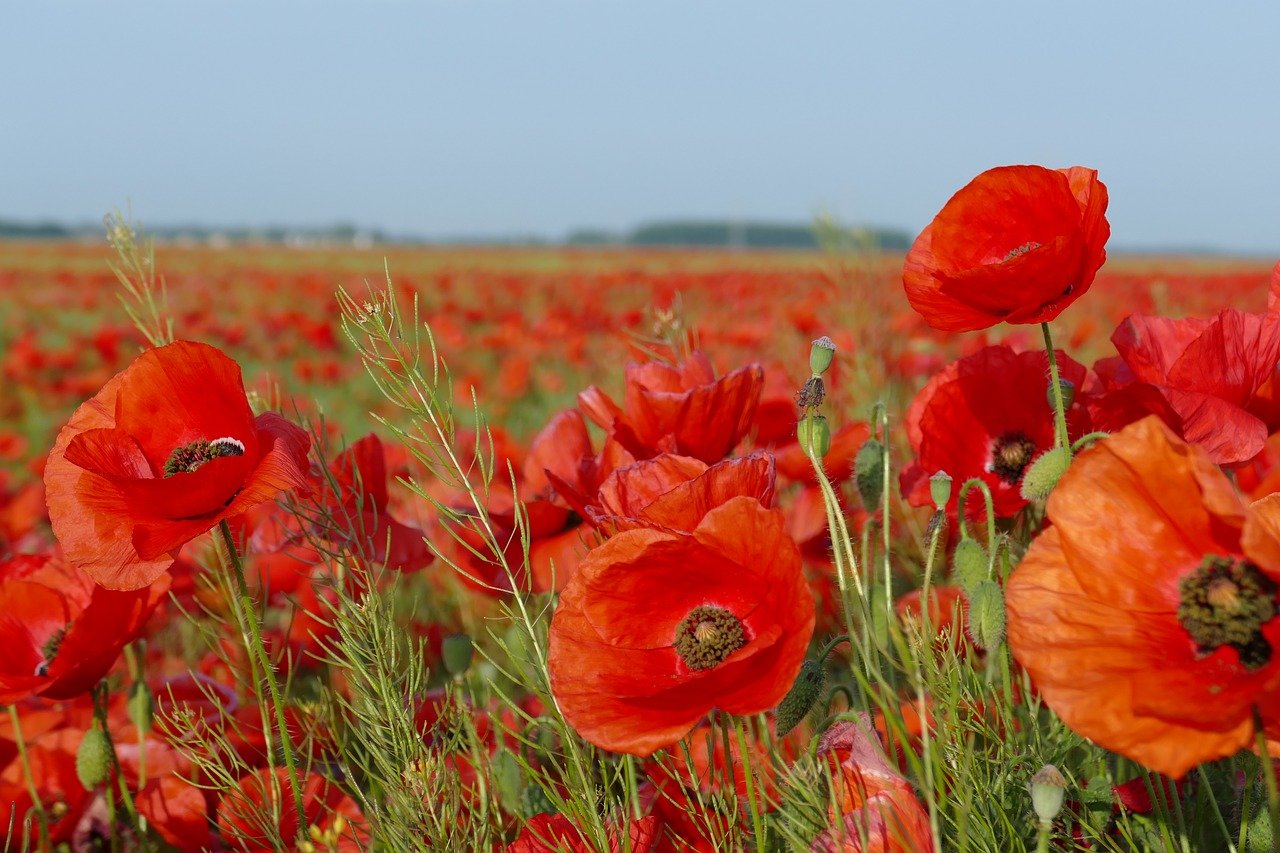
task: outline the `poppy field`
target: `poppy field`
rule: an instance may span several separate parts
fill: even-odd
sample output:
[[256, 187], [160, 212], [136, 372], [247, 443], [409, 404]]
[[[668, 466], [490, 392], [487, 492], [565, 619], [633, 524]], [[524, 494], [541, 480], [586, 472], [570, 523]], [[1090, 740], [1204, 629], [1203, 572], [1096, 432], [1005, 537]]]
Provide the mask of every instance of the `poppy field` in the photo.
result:
[[5, 850], [420, 851], [1274, 851], [1280, 800], [1280, 266], [1274, 260], [1109, 255], [1108, 189], [1092, 168], [991, 168], [954, 192], [903, 257], [833, 231], [817, 252], [531, 248], [152, 246], [132, 223], [110, 216], [102, 244], [0, 242], [0, 828]]

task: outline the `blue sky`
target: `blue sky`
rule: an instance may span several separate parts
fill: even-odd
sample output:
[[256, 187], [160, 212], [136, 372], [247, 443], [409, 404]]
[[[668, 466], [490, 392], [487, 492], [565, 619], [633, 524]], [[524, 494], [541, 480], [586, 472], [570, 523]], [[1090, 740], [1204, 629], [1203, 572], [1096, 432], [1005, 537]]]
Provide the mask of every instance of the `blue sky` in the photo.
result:
[[652, 0], [644, 2], [350, 2], [69, 1], [5, 4], [0, 21], [0, 217], [91, 221], [127, 202], [142, 223], [360, 225], [435, 236], [527, 233], [558, 236], [579, 225], [619, 229], [659, 217], [725, 217], [803, 221], [824, 210], [845, 219], [919, 230], [954, 191], [986, 167], [1017, 162], [1095, 166], [1110, 189], [1114, 246], [1201, 246], [1280, 255], [1280, 4], [1113, 2], [1059, 4]]

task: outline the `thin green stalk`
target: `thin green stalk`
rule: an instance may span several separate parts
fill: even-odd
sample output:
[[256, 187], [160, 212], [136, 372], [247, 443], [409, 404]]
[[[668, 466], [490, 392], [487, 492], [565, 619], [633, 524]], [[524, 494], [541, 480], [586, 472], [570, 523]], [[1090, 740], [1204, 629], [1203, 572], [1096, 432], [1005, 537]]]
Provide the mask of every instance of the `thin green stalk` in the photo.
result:
[[[128, 815], [130, 826], [142, 830], [139, 818], [131, 793], [125, 780], [114, 741], [110, 733], [107, 714], [108, 692], [106, 682], [101, 680], [91, 691], [94, 708], [94, 718], [106, 741], [113, 771], [120, 791], [121, 801]], [[107, 804], [114, 810], [114, 797], [109, 783], [106, 787]]]
[[[739, 745], [747, 797], [751, 818], [756, 849], [763, 849], [765, 839], [763, 817], [763, 803], [757, 801], [754, 780], [751, 770], [748, 744], [741, 718], [733, 717], [733, 723]], [[732, 763], [731, 756], [727, 751], [726, 756], [726, 766], [730, 768], [730, 775], [732, 776]], [[729, 785], [733, 784], [732, 778]]]
[[1208, 775], [1202, 763], [1196, 767], [1201, 784], [1201, 790], [1206, 793], [1212, 807], [1212, 811], [1218, 827], [1222, 834], [1227, 845], [1228, 853], [1236, 853], [1237, 849], [1213, 791]]
[[297, 815], [301, 821], [305, 813], [302, 794], [302, 787], [296, 764], [293, 747], [289, 734], [280, 690], [276, 675], [263, 643], [257, 612], [250, 597], [244, 575], [243, 564], [228, 523], [224, 518], [219, 525], [219, 530], [228, 554], [235, 577], [238, 595], [232, 597], [236, 604], [237, 616], [249, 634], [250, 653], [256, 657], [268, 689], [275, 714], [282, 749], [293, 795]]
[[9, 712], [14, 731], [15, 742], [28, 791], [39, 820], [42, 849], [49, 849], [50, 843], [48, 817], [41, 800], [35, 782], [22, 730], [20, 717], [16, 705], [9, 705]]
[[1063, 398], [1058, 366], [1050, 328], [1048, 322], [1043, 322], [1041, 326], [1048, 361], [1050, 376], [1050, 387], [1055, 413], [1055, 426], [1056, 446], [1064, 448], [1069, 458], [1071, 453], [1065, 411], [1065, 402]]

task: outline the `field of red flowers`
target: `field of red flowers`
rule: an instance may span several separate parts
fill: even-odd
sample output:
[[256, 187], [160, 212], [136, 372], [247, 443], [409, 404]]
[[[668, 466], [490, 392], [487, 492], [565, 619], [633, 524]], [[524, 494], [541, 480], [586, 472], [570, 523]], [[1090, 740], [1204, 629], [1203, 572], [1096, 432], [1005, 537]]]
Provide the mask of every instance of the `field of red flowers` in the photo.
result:
[[148, 248], [126, 223], [111, 219], [103, 245], [0, 243], [0, 808], [5, 849], [236, 850], [1270, 850], [1280, 809], [1275, 760], [1280, 747], [1280, 311], [1280, 265], [1258, 260], [1108, 257], [1107, 191], [1091, 170], [1008, 167], [983, 173], [941, 209], [905, 258], [834, 244], [824, 253], [463, 249]]

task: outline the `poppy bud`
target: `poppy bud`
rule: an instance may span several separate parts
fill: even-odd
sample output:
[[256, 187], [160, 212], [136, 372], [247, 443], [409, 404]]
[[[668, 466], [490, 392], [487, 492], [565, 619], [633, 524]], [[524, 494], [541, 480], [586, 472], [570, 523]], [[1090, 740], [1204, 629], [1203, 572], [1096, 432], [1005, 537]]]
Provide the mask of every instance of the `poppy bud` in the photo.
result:
[[1067, 780], [1054, 765], [1046, 764], [1032, 776], [1029, 786], [1034, 810], [1042, 823], [1048, 824], [1058, 815], [1064, 803]]
[[85, 789], [92, 790], [107, 780], [112, 763], [111, 746], [106, 735], [95, 723], [85, 734], [81, 741], [76, 757], [76, 770], [78, 778]]
[[995, 581], [985, 579], [980, 581], [968, 592], [969, 602], [969, 631], [974, 641], [984, 649], [993, 650], [997, 648], [1003, 643], [1005, 636], [1006, 619], [1004, 597], [1001, 589]]
[[500, 748], [494, 754], [490, 761], [490, 767], [495, 789], [500, 802], [513, 803], [518, 802], [523, 790], [523, 777], [521, 768], [517, 759], [509, 750]]
[[885, 455], [885, 448], [876, 438], [870, 438], [862, 446], [855, 459], [855, 478], [858, 491], [865, 508], [869, 511], [874, 511], [879, 505], [883, 492], [883, 467]]
[[[1265, 808], [1256, 808], [1247, 826], [1247, 839], [1243, 849], [1247, 853], [1265, 853], [1276, 850], [1274, 843], [1274, 830], [1269, 809]], [[1265, 793], [1259, 792], [1259, 802], [1265, 802]]]
[[140, 681], [135, 683], [131, 689], [127, 705], [129, 717], [138, 729], [145, 734], [151, 732], [153, 720], [153, 706], [152, 695], [146, 683]]
[[826, 335], [812, 342], [810, 357], [810, 365], [812, 373], [816, 376], [824, 374], [829, 368], [833, 360], [836, 349], [835, 343]]
[[776, 732], [778, 737], [783, 737], [794, 729], [810, 712], [818, 700], [826, 681], [826, 674], [823, 662], [807, 659], [803, 663], [796, 679], [791, 688], [776, 709]]
[[965, 538], [957, 544], [953, 555], [952, 568], [955, 579], [970, 597], [976, 585], [987, 578], [989, 564], [985, 548], [974, 539]]
[[[1073, 382], [1065, 378], [1060, 378], [1059, 382], [1063, 403], [1063, 407], [1064, 411], [1070, 409], [1074, 401], [1076, 386]], [[1052, 408], [1056, 407], [1052, 386], [1050, 385], [1046, 391], [1046, 396], [1048, 404]]]
[[936, 509], [941, 510], [945, 508], [950, 499], [952, 488], [952, 478], [944, 471], [939, 470], [930, 477], [930, 494]]
[[452, 676], [459, 677], [465, 673], [469, 667], [474, 653], [474, 648], [470, 637], [464, 634], [455, 634], [444, 638], [442, 642], [442, 657], [446, 671]]
[[1021, 494], [1024, 499], [1035, 502], [1048, 497], [1071, 463], [1071, 455], [1068, 448], [1055, 447], [1040, 455], [1027, 469], [1022, 479]]
[[800, 446], [807, 454], [820, 459], [825, 457], [830, 448], [830, 429], [825, 417], [820, 415], [810, 415], [799, 421], [797, 425], [797, 436]]

